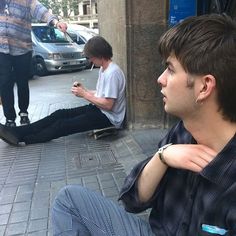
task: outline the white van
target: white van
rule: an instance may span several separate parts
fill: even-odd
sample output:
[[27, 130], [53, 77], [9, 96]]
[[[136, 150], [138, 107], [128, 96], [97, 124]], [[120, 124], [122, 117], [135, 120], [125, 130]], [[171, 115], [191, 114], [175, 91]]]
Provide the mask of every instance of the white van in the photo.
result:
[[31, 32], [33, 44], [33, 58], [32, 62], [33, 68], [33, 73], [40, 76], [46, 75], [48, 72], [59, 71], [68, 71], [80, 69], [84, 69], [88, 66], [89, 62], [86, 58], [83, 53], [83, 47], [75, 43], [67, 33], [62, 32], [56, 28], [50, 27], [46, 24], [40, 23], [33, 23], [32, 26], [32, 30]]

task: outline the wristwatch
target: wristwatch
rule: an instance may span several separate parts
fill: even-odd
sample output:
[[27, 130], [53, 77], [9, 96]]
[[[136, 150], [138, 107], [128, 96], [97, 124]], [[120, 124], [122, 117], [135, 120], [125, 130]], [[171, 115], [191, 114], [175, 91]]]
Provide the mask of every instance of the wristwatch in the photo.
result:
[[57, 27], [57, 24], [60, 22], [58, 20], [54, 20], [54, 27]]
[[157, 152], [160, 160], [163, 164], [167, 165], [167, 164], [164, 158], [163, 153], [166, 148], [172, 145], [172, 143], [168, 143], [170, 144], [167, 144], [158, 149], [158, 151]]
[[59, 21], [58, 20], [54, 18], [49, 24], [49, 26], [53, 27], [57, 27], [57, 25]]

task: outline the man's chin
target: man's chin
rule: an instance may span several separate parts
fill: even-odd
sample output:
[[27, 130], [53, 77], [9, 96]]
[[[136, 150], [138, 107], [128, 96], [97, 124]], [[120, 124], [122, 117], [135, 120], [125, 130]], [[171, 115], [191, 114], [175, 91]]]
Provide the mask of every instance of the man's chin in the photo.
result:
[[171, 108], [166, 105], [164, 107], [165, 112], [171, 115], [174, 115], [175, 116], [174, 112]]

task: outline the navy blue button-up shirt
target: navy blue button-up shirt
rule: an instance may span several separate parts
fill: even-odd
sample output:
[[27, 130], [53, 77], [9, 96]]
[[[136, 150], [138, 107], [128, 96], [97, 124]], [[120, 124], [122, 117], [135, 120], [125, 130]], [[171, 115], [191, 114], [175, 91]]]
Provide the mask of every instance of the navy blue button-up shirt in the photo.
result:
[[[168, 168], [153, 196], [147, 203], [140, 203], [138, 197], [138, 192], [136, 186], [136, 182], [142, 170], [151, 158], [147, 159], [135, 166], [127, 178], [121, 191], [120, 198], [123, 202], [127, 211], [138, 213], [146, 209], [151, 208], [149, 220], [150, 224], [155, 235], [162, 236], [192, 236], [219, 235], [236, 236], [236, 134], [218, 155], [199, 173], [195, 173], [188, 170]], [[174, 127], [173, 127], [163, 140], [159, 144], [160, 147], [168, 143], [179, 144], [185, 144], [196, 143], [190, 133], [184, 127], [181, 121]]]

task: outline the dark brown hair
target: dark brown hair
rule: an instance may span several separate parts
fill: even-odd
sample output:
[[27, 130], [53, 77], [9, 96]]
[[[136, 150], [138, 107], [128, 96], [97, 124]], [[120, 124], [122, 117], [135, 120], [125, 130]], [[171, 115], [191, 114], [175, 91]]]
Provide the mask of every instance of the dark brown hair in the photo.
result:
[[165, 61], [171, 54], [177, 58], [187, 73], [195, 75], [205, 75], [210, 74], [214, 76], [216, 80], [216, 84], [219, 108], [225, 119], [236, 122], [236, 22], [232, 20], [229, 16], [214, 14], [210, 14], [208, 15], [196, 16], [185, 19], [185, 20], [167, 31], [161, 38], [159, 42], [159, 52]]
[[89, 39], [84, 48], [84, 50], [85, 56], [89, 58], [94, 57], [98, 58], [111, 59], [113, 55], [112, 48], [111, 46], [103, 37], [99, 36], [95, 36], [90, 39]]

